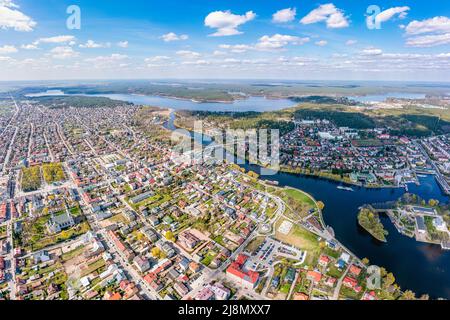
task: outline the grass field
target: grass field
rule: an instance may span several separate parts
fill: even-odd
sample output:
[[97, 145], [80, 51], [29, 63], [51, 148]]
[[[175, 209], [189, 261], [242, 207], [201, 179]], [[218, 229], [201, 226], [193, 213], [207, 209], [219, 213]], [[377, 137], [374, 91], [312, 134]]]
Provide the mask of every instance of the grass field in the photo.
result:
[[289, 188], [285, 188], [277, 191], [275, 195], [279, 196], [287, 205], [291, 210], [287, 210], [286, 215], [294, 220], [297, 220], [301, 218], [305, 217], [309, 214], [310, 210], [316, 208], [314, 200], [305, 193], [299, 190]]

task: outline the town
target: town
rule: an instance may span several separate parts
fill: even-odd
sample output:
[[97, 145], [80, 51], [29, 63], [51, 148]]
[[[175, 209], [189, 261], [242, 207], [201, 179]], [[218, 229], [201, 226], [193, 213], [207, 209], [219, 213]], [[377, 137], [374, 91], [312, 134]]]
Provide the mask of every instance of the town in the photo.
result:
[[[321, 213], [324, 204], [299, 190], [279, 187], [262, 182], [255, 173], [245, 171], [235, 164], [218, 162], [213, 158], [201, 163], [192, 162], [181, 164], [173, 162], [170, 132], [162, 126], [168, 119], [168, 110], [132, 105], [107, 107], [59, 105], [48, 105], [26, 100], [16, 101], [12, 98], [1, 102], [1, 138], [0, 271], [0, 298], [15, 300], [75, 300], [92, 299], [115, 300], [186, 300], [271, 299], [304, 300], [343, 299], [373, 300], [415, 295], [410, 291], [401, 291], [394, 285], [392, 274], [382, 268], [382, 286], [371, 288], [369, 280], [369, 260], [358, 258], [335, 239], [323, 221]], [[441, 138], [424, 141], [423, 148], [441, 156], [434, 162], [436, 170], [448, 170], [446, 147], [450, 140]], [[419, 150], [408, 145], [405, 154], [386, 157], [393, 167], [416, 154], [422, 156]], [[314, 135], [301, 124], [286, 138], [302, 134]], [[347, 161], [364, 168], [365, 163], [356, 159]], [[331, 124], [323, 123], [324, 129], [334, 130]]]

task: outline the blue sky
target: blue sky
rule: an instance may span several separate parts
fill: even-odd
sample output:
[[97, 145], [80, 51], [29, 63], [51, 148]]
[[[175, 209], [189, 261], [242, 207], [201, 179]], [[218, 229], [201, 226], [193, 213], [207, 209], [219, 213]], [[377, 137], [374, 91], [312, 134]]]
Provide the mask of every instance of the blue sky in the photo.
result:
[[[0, 80], [158, 78], [216, 78], [313, 79], [366, 80], [447, 80], [450, 69], [450, 2], [438, 0], [379, 1], [378, 9], [371, 15], [366, 14], [368, 7], [378, 2], [373, 0], [296, 1], [228, 0], [159, 1], [73, 0], [0, 0], [0, 70]], [[65, 12], [70, 5], [77, 5], [81, 11], [81, 30], [67, 29], [66, 22], [70, 15]], [[380, 28], [370, 28], [376, 21]]]

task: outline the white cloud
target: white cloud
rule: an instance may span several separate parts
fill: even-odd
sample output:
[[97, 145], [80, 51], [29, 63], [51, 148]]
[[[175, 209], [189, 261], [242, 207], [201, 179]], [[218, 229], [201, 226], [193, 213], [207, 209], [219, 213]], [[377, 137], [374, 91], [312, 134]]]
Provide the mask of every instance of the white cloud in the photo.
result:
[[223, 44], [218, 46], [220, 47], [218, 48], [228, 50], [233, 53], [241, 53], [254, 49], [252, 46], [244, 44], [231, 45], [225, 44]]
[[5, 45], [1, 47], [0, 48], [0, 54], [4, 54], [15, 53], [18, 51], [16, 47], [14, 46], [9, 45]]
[[[406, 17], [407, 13], [410, 9], [411, 8], [407, 6], [403, 6], [401, 7], [393, 7], [383, 11], [376, 16], [374, 21], [376, 25], [387, 21], [391, 19], [395, 16], [398, 15], [400, 19], [404, 19]], [[371, 17], [367, 17], [367, 24], [371, 26], [372, 22]]]
[[118, 46], [122, 48], [128, 48], [129, 44], [129, 42], [127, 41], [121, 41], [117, 43], [117, 47]]
[[314, 43], [318, 46], [325, 46], [329, 43], [328, 42], [324, 40], [321, 40]]
[[370, 47], [372, 48], [367, 48], [362, 51], [361, 54], [365, 56], [378, 56], [383, 54], [383, 52], [382, 50], [377, 48], [374, 48]]
[[80, 54], [79, 53], [73, 50], [73, 48], [69, 46], [59, 46], [57, 47], [56, 47], [51, 50], [50, 51], [51, 56], [56, 59], [66, 59], [76, 57]]
[[294, 20], [296, 15], [296, 8], [288, 8], [286, 9], [280, 10], [273, 14], [273, 16], [272, 21], [276, 23], [284, 23], [289, 22]]
[[351, 39], [347, 41], [346, 40], [346, 45], [349, 46], [351, 46], [357, 43], [359, 41]]
[[227, 55], [227, 52], [222, 51], [218, 50], [215, 50], [213, 53], [214, 56], [222, 56]]
[[185, 40], [189, 39], [189, 36], [185, 34], [179, 35], [176, 34], [172, 32], [165, 34], [160, 37], [163, 41], [167, 42], [178, 41]]
[[177, 51], [176, 54], [185, 58], [192, 59], [200, 57], [200, 54], [197, 52], [186, 50], [179, 50], [181, 51]]
[[36, 23], [33, 19], [16, 9], [20, 8], [10, 0], [0, 0], [0, 29], [14, 29], [15, 31], [28, 32], [33, 31], [33, 29], [36, 25]]
[[238, 30], [238, 27], [252, 20], [256, 17], [256, 14], [251, 11], [247, 11], [245, 15], [236, 15], [228, 11], [216, 11], [212, 12], [206, 17], [204, 22], [205, 26], [216, 29], [218, 30], [214, 33], [209, 36], [230, 36], [235, 35], [242, 34], [242, 32]]
[[184, 65], [195, 65], [199, 66], [204, 65], [209, 65], [210, 63], [209, 61], [203, 60], [199, 59], [201, 60], [189, 61], [185, 61], [181, 63]]
[[108, 48], [112, 45], [109, 43], [103, 44], [94, 42], [93, 40], [89, 40], [84, 44], [80, 44], [79, 47], [82, 48]]
[[436, 17], [420, 21], [415, 20], [411, 22], [404, 28], [407, 36], [411, 36], [407, 40], [406, 45], [414, 47], [431, 47], [450, 43], [450, 18], [442, 16]]
[[446, 34], [442, 34], [428, 35], [409, 38], [406, 43], [408, 46], [415, 47], [432, 47], [440, 45], [449, 44], [450, 44], [450, 33], [444, 33]]
[[108, 56], [99, 56], [92, 58], [85, 59], [85, 63], [86, 62], [93, 64], [95, 68], [108, 68], [120, 66], [124, 64], [123, 60], [130, 58], [126, 55], [118, 54], [112, 54]]
[[71, 42], [75, 40], [75, 37], [70, 35], [60, 35], [62, 36], [57, 36], [44, 38], [40, 38], [32, 44], [36, 45], [40, 43], [64, 43]]
[[260, 41], [256, 44], [256, 48], [260, 50], [275, 50], [282, 49], [289, 44], [300, 45], [310, 41], [309, 37], [301, 38], [296, 36], [276, 34], [272, 36], [265, 35], [258, 40]]
[[411, 22], [407, 25], [405, 30], [408, 35], [415, 35], [429, 33], [450, 33], [450, 18], [442, 16], [438, 16], [440, 17], [436, 17], [420, 21], [415, 20]]
[[38, 49], [37, 45], [33, 44], [29, 44], [25, 45], [21, 45], [21, 48], [27, 50], [34, 50]]
[[322, 5], [312, 11], [306, 16], [299, 21], [303, 24], [311, 24], [326, 21], [327, 27], [332, 29], [339, 28], [344, 28], [349, 26], [349, 22], [345, 16], [343, 11], [335, 7], [335, 5], [331, 3]]
[[163, 61], [168, 60], [171, 58], [167, 56], [153, 56], [155, 57], [146, 58], [145, 61], [147, 63], [159, 62]]

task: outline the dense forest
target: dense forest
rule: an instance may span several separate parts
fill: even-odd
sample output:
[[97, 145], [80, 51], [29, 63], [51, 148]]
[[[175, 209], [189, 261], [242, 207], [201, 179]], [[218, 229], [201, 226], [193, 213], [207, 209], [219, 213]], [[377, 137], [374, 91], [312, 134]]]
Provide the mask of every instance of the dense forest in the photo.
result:
[[361, 113], [351, 112], [344, 112], [332, 110], [303, 109], [300, 109], [295, 111], [294, 115], [295, 119], [325, 119], [331, 121], [340, 127], [348, 127], [358, 129], [371, 129], [376, 127], [376, 123], [371, 117]]
[[131, 103], [115, 100], [110, 99], [105, 97], [98, 97], [76, 96], [46, 96], [42, 97], [36, 97], [31, 99], [38, 102], [51, 108], [64, 108], [68, 107], [83, 108], [95, 108], [114, 107], [128, 105], [132, 105]]

